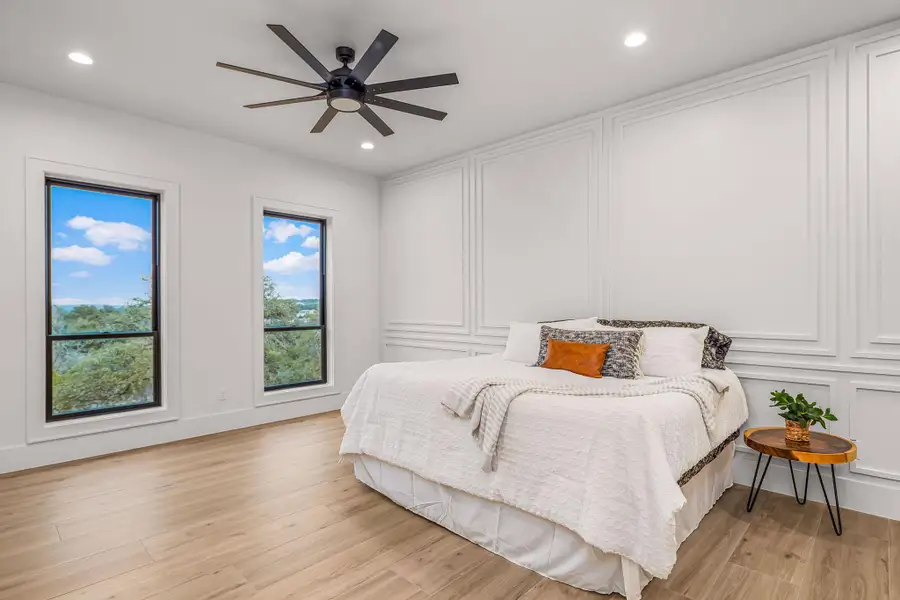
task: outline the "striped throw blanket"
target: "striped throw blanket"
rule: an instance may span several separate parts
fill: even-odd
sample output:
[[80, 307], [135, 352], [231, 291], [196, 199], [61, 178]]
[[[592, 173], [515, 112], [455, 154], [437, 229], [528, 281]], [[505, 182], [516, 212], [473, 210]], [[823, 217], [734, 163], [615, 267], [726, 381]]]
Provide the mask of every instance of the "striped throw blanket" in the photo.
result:
[[495, 470], [498, 444], [510, 405], [514, 399], [523, 394], [533, 393], [593, 397], [639, 397], [671, 392], [683, 393], [693, 398], [698, 404], [708, 433], [712, 433], [715, 426], [715, 414], [719, 401], [728, 388], [726, 381], [706, 372], [705, 373], [638, 382], [615, 389], [586, 386], [556, 385], [506, 377], [478, 377], [459, 381], [451, 385], [441, 404], [457, 417], [470, 420], [471, 434], [485, 458], [483, 468], [486, 472]]

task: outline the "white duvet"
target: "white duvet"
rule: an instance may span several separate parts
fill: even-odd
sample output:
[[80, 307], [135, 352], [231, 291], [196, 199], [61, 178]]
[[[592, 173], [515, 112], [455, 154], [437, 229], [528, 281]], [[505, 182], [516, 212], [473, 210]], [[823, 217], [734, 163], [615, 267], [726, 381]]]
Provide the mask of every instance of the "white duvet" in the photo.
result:
[[[729, 381], [729, 391], [721, 398], [715, 412], [715, 427], [708, 433], [697, 401], [686, 394], [673, 392], [637, 397], [583, 397], [530, 393], [517, 397], [510, 407], [497, 454], [496, 472], [482, 472], [483, 456], [472, 439], [468, 421], [454, 417], [440, 403], [450, 385], [476, 376], [498, 376], [542, 381], [548, 384], [583, 385], [586, 378], [571, 373], [530, 367], [494, 355], [443, 361], [381, 364], [368, 369], [356, 383], [341, 411], [346, 429], [340, 453], [368, 455], [477, 496], [510, 505], [570, 528], [597, 549], [627, 557], [653, 577], [666, 578], [674, 565], [676, 552], [675, 516], [686, 501], [676, 480], [747, 420], [747, 402], [737, 377], [730, 371], [714, 372]], [[615, 388], [635, 382], [631, 380], [601, 379], [590, 383]]]

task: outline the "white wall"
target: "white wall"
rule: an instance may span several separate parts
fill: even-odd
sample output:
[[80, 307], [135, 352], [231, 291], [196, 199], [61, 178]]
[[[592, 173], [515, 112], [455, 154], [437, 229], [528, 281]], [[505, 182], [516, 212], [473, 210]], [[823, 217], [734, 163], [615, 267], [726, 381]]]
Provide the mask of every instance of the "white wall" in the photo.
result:
[[[843, 505], [900, 519], [900, 439], [894, 434], [900, 413], [900, 26], [895, 23], [601, 112], [392, 177], [384, 182], [382, 193], [383, 359], [412, 360], [475, 355], [501, 350], [509, 321], [591, 316], [708, 321], [735, 339], [728, 364], [740, 375], [750, 398], [750, 427], [781, 422], [768, 405], [768, 393], [775, 388], [803, 392], [834, 410], [840, 418], [831, 431], [857, 440], [860, 460], [838, 473]], [[756, 456], [743, 447], [736, 465], [737, 480], [749, 484]], [[791, 489], [785, 466], [772, 464], [766, 486], [786, 493]]]
[[[0, 84], [0, 310], [0, 472], [9, 471], [338, 408], [359, 374], [379, 358], [378, 305], [378, 186], [374, 178], [143, 119], [67, 101]], [[181, 416], [176, 421], [67, 439], [28, 444], [26, 433], [25, 286], [26, 162], [30, 157], [172, 182], [180, 190], [180, 285]], [[335, 384], [339, 395], [258, 408], [254, 407], [251, 225], [254, 196], [332, 209], [339, 232], [332, 248], [334, 288]], [[218, 400], [224, 389], [227, 400]]]

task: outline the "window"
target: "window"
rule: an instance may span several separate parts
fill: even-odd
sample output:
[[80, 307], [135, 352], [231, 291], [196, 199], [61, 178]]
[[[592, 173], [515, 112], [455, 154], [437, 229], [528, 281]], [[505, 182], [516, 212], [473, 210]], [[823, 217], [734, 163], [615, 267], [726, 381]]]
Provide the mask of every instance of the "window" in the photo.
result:
[[161, 406], [158, 243], [159, 195], [51, 179], [46, 179], [46, 420], [52, 421]]
[[263, 266], [264, 390], [268, 391], [326, 383], [327, 377], [326, 351], [325, 278], [326, 227], [324, 220], [270, 212], [263, 212]]

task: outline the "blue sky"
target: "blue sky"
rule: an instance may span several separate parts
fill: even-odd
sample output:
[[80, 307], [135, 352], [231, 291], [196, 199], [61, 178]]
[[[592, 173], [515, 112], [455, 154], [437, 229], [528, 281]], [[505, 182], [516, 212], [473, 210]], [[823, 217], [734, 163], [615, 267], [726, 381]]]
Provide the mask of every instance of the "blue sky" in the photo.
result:
[[264, 216], [263, 256], [264, 264], [264, 273], [272, 278], [281, 296], [288, 298], [306, 299], [319, 298], [320, 273], [319, 268], [319, 252], [321, 233], [320, 223], [268, 216]]
[[150, 283], [142, 279], [151, 276], [151, 240], [152, 202], [147, 199], [58, 186], [52, 186], [51, 201], [51, 300], [57, 305], [99, 304], [122, 305], [134, 297], [148, 298]]

